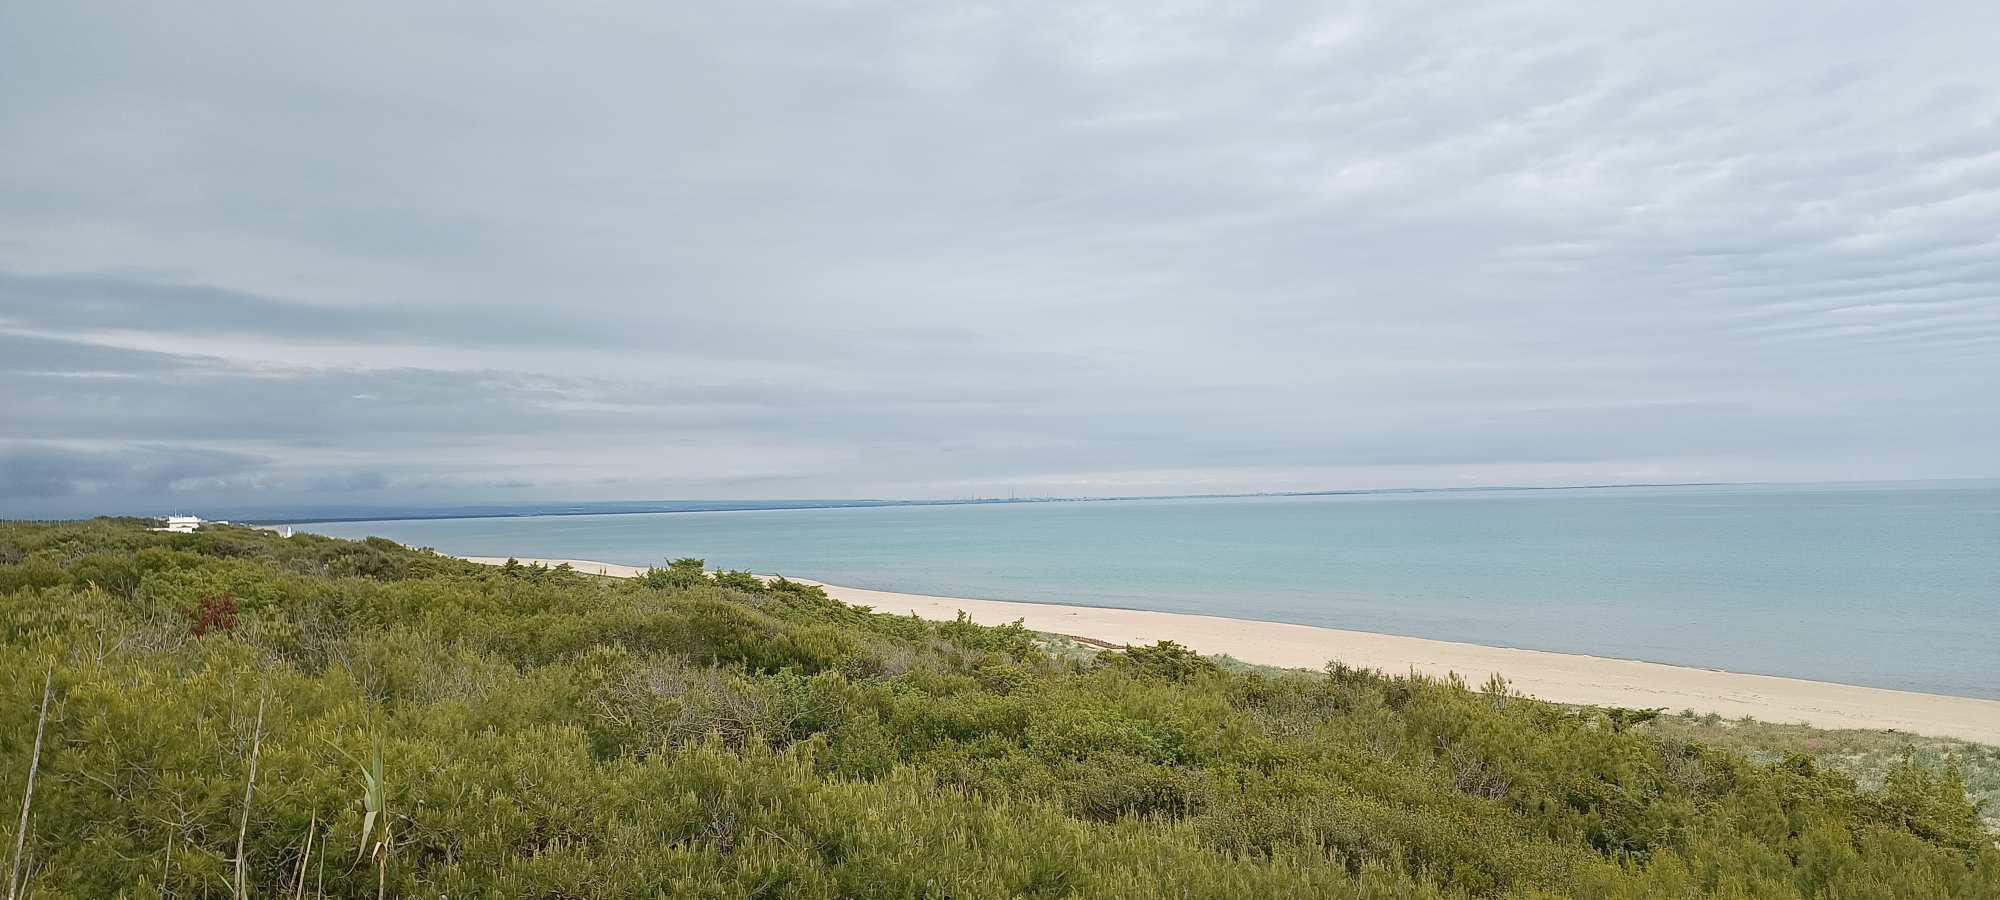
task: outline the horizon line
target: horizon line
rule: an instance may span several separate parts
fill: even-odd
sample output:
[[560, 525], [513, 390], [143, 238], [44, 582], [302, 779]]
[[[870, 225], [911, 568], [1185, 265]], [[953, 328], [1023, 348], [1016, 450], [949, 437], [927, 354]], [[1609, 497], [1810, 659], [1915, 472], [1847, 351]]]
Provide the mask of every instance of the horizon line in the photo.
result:
[[[1517, 485], [1509, 484], [1351, 488], [1191, 493], [1063, 496], [927, 498], [783, 498], [779, 499], [534, 501], [512, 503], [464, 504], [469, 509], [422, 514], [422, 507], [406, 508], [410, 514], [358, 515], [325, 517], [243, 517], [240, 524], [275, 525], [443, 520], [448, 519], [523, 518], [598, 515], [632, 515], [919, 506], [936, 506], [1155, 500], [1382, 495], [1387, 494], [1605, 490], [1627, 488], [1670, 488], [1901, 484], [1995, 480], [1981, 477], [1948, 477], [1944, 478], [1813, 481], [1768, 481], [1617, 482], [1550, 485]], [[713, 504], [709, 508], [655, 509], [587, 509], [583, 506]], [[511, 506], [529, 508], [539, 504], [551, 506], [575, 505], [575, 509], [527, 509], [517, 512], [498, 511]], [[496, 511], [473, 511], [486, 506]]]

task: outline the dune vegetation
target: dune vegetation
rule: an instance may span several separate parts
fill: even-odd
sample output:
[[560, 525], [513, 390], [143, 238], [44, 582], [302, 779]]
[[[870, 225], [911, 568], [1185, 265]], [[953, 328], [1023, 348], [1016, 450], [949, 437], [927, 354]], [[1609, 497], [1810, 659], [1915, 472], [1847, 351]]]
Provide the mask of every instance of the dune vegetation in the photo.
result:
[[375, 539], [353, 542], [222, 527], [184, 536], [147, 532], [143, 520], [0, 524], [0, 806], [10, 897], [404, 897], [1133, 898], [1181, 897], [2000, 898], [2000, 852], [1948, 757], [1893, 761], [1865, 784], [1798, 751], [1764, 758], [1640, 721], [1631, 711], [1563, 708], [1514, 695], [1497, 676], [1481, 684], [1392, 677], [1331, 664], [1321, 673], [1244, 672], [1168, 644], [1083, 656], [1052, 651], [1030, 631], [882, 615], [836, 603], [811, 586], [677, 563], [627, 581], [530, 566], [484, 567]]

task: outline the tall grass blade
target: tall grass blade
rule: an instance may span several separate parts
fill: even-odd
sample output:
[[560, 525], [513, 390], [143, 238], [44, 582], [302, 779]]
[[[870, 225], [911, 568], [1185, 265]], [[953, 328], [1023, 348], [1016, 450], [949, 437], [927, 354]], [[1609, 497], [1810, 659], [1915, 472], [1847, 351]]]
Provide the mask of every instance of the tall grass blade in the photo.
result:
[[239, 832], [236, 845], [234, 895], [239, 900], [245, 900], [248, 896], [244, 847], [261, 746], [262, 723], [265, 711], [266, 696], [260, 695], [258, 713], [253, 735], [253, 744], [244, 798], [239, 824]]
[[304, 883], [316, 831], [317, 815], [315, 811], [312, 817], [299, 860], [296, 877], [295, 900], [302, 900]]
[[8, 900], [18, 900], [20, 885], [20, 870], [39, 760], [52, 686], [53, 664], [46, 674], [31, 759], [17, 831], [8, 884]]

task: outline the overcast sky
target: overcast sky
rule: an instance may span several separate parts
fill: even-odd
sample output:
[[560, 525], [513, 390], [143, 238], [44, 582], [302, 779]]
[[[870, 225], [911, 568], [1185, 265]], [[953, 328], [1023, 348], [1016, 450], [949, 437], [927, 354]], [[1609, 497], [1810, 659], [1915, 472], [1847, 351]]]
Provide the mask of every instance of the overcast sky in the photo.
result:
[[0, 516], [158, 511], [202, 505], [595, 499], [1076, 495], [1464, 484], [2000, 477], [2000, 2], [1224, 3], [877, 4], [633, 3], [100, 3], [5, 3], [0, 23]]

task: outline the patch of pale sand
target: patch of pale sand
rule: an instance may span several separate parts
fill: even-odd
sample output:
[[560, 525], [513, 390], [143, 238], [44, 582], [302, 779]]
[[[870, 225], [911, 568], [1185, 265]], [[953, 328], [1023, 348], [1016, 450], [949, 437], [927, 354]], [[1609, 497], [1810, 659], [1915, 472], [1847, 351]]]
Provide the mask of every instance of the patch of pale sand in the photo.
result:
[[[1206, 654], [1226, 654], [1246, 662], [1280, 667], [1318, 669], [1334, 658], [1350, 666], [1401, 674], [1412, 671], [1439, 677], [1455, 671], [1477, 687], [1491, 673], [1501, 673], [1519, 692], [1553, 702], [1694, 711], [1780, 723], [1804, 723], [1822, 729], [1886, 729], [2000, 744], [2000, 701], [1910, 692], [1591, 656], [1496, 647], [1328, 628], [1190, 614], [927, 596], [836, 586], [794, 578], [821, 586], [834, 598], [882, 612], [951, 621], [961, 610], [979, 624], [996, 625], [1019, 620], [1031, 630], [1084, 637], [1119, 645], [1171, 640]], [[645, 568], [589, 561], [522, 558], [521, 564], [570, 565], [581, 573], [633, 578]], [[466, 557], [474, 562], [501, 564], [505, 558]]]
[[[580, 560], [533, 558], [512, 558], [521, 565], [540, 565], [551, 567], [567, 564], [580, 573], [625, 578], [636, 577], [644, 573], [648, 567], [644, 567]], [[490, 565], [504, 565], [510, 557], [489, 557], [467, 556], [459, 558], [472, 562]]]

